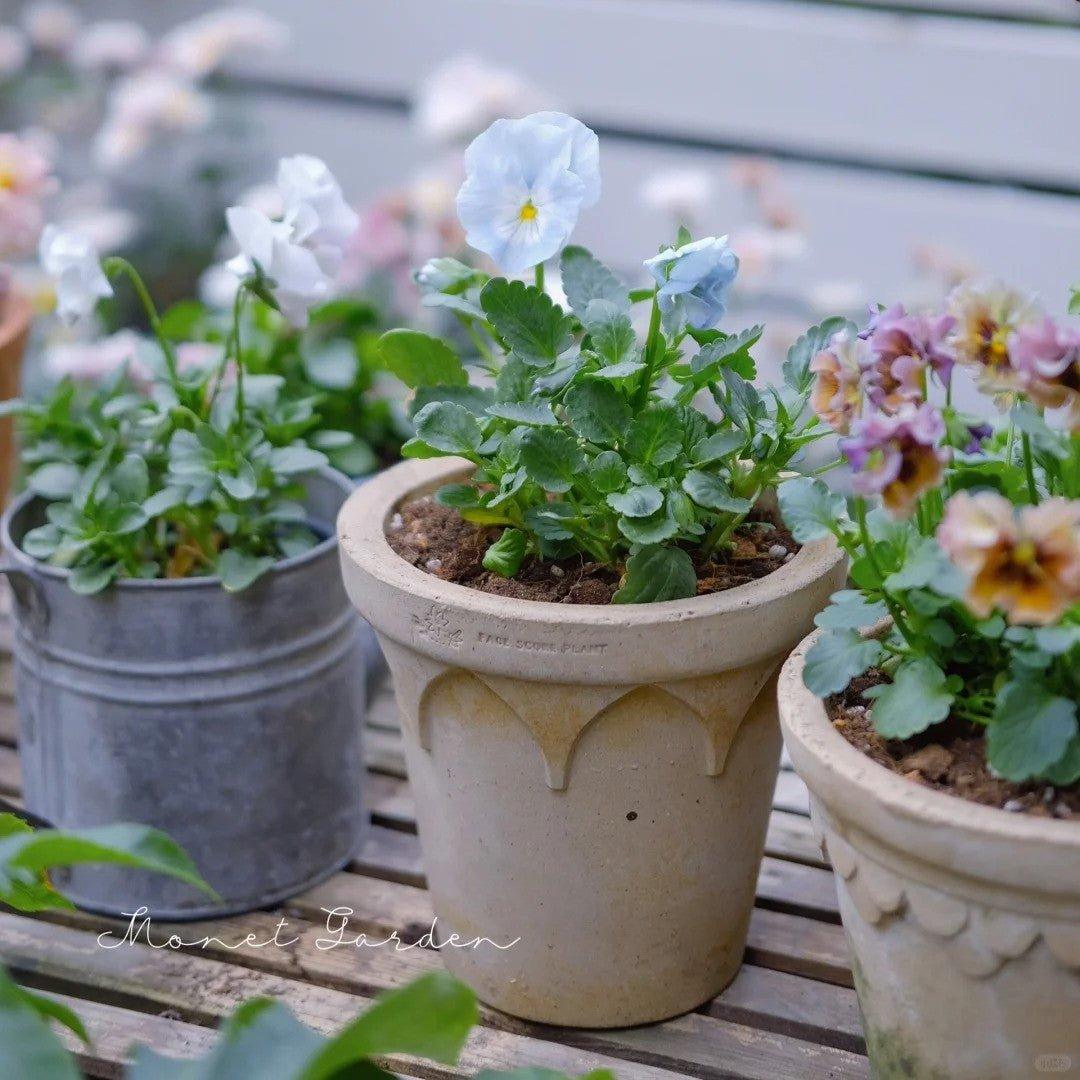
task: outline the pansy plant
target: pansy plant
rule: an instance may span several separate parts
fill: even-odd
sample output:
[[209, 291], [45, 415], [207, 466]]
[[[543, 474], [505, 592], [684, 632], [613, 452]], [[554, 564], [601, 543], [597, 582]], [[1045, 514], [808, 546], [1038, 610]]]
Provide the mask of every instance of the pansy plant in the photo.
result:
[[[797, 539], [806, 542], [832, 534], [850, 554], [852, 587], [838, 593], [816, 622], [824, 631], [806, 656], [805, 684], [822, 698], [840, 692], [870, 668], [880, 669], [885, 680], [865, 691], [877, 731], [887, 738], [908, 739], [949, 718], [985, 732], [989, 766], [1008, 781], [1044, 780], [1062, 786], [1080, 781], [1080, 450], [1080, 327], [1066, 319], [1050, 319], [1029, 297], [995, 282], [958, 286], [939, 313], [916, 316], [897, 306], [877, 311], [862, 334], [840, 331], [811, 359], [813, 408], [837, 432], [853, 495], [849, 506], [818, 479], [800, 478], [780, 486], [781, 511]], [[1007, 414], [995, 427], [964, 415], [952, 405], [951, 383], [958, 368], [965, 368]]]
[[[391, 330], [379, 343], [383, 363], [414, 390], [415, 437], [402, 449], [405, 457], [461, 456], [476, 466], [469, 481], [441, 488], [436, 498], [472, 523], [505, 527], [483, 559], [489, 571], [512, 577], [531, 555], [553, 560], [575, 554], [618, 570], [623, 578], [615, 602], [643, 602], [690, 597], [697, 591], [696, 564], [726, 550], [758, 501], [806, 444], [825, 431], [814, 416], [802, 418], [810, 387], [809, 360], [844, 322], [838, 319], [812, 331], [790, 351], [783, 388], [758, 391], [751, 351], [763, 332], [758, 326], [734, 334], [717, 329], [739, 262], [723, 237], [692, 241], [688, 233], [645, 264], [655, 284], [632, 291], [614, 272], [580, 246], [564, 247], [559, 264], [568, 307], [559, 306], [544, 289], [544, 261], [561, 249], [580, 213], [599, 193], [598, 150], [594, 133], [562, 114], [542, 113], [517, 121], [499, 121], [469, 147], [459, 207], [470, 238], [513, 275], [533, 267], [534, 282], [488, 275], [447, 258], [431, 261], [416, 274], [426, 304], [450, 309], [465, 325], [488, 385], [472, 384], [462, 360], [445, 342], [414, 330]], [[647, 330], [638, 333], [634, 305], [648, 305]]]
[[308, 308], [321, 302], [354, 218], [324, 163], [302, 156], [283, 161], [278, 174], [286, 212], [279, 222], [251, 213], [229, 215], [242, 251], [235, 264], [239, 282], [228, 331], [203, 364], [181, 365], [178, 345], [159, 315], [137, 271], [120, 257], [99, 260], [89, 242], [49, 227], [41, 241], [42, 264], [56, 277], [59, 311], [72, 318], [89, 314], [98, 300], [112, 294], [113, 280], [126, 277], [141, 301], [157, 344], [145, 359], [152, 373], [150, 393], [137, 393], [125, 371], [90, 393], [64, 381], [42, 404], [6, 402], [6, 411], [21, 415], [29, 486], [47, 501], [44, 524], [28, 532], [21, 544], [30, 556], [71, 571], [68, 581], [75, 591], [95, 594], [116, 579], [217, 576], [228, 591], [246, 588], [281, 559], [307, 550], [320, 540], [303, 507], [303, 476], [327, 464], [327, 456], [306, 438], [319, 423], [314, 400], [286, 393], [282, 374], [260, 374], [247, 346], [245, 309], [255, 297], [298, 326], [308, 323]]

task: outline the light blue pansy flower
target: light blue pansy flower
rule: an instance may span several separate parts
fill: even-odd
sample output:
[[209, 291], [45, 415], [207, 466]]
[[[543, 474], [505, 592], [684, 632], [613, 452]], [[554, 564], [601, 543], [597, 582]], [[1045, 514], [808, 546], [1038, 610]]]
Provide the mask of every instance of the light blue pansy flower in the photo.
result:
[[551, 257], [566, 243], [575, 226], [581, 209], [593, 205], [600, 195], [599, 148], [596, 134], [572, 117], [556, 112], [540, 112], [518, 120], [498, 120], [472, 142], [465, 154], [466, 179], [457, 195], [457, 209], [470, 245], [490, 256], [506, 274], [519, 274]]
[[658, 291], [658, 303], [668, 325], [680, 326], [685, 322], [698, 329], [714, 328], [725, 314], [727, 295], [738, 271], [739, 261], [724, 237], [705, 238], [676, 249], [668, 248], [644, 263], [660, 287]]

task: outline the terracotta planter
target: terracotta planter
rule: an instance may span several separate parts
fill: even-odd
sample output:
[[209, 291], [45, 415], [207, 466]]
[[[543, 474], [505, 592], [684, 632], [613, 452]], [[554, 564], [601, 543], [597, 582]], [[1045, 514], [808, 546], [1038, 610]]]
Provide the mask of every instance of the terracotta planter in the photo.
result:
[[1080, 1068], [1080, 827], [1075, 822], [1029, 817], [983, 806], [931, 790], [893, 774], [857, 751], [831, 726], [821, 702], [802, 685], [804, 658], [812, 636], [787, 660], [779, 681], [780, 716], [789, 753], [810, 790], [813, 819], [836, 873], [842, 919], [853, 952], [855, 977], [872, 1065], [878, 1078], [998, 1080], [1073, 1072]]
[[[17, 294], [10, 294], [5, 302], [0, 302], [0, 400], [6, 400], [19, 395], [22, 359], [32, 320], [32, 310], [28, 301]], [[0, 418], [0, 507], [6, 502], [16, 471], [16, 459], [13, 432], [13, 422], [11, 417]]]
[[843, 559], [831, 543], [806, 547], [787, 566], [759, 582], [705, 598], [636, 606], [579, 606], [506, 599], [443, 582], [398, 558], [385, 541], [385, 525], [400, 503], [468, 474], [460, 459], [403, 462], [353, 493], [338, 519], [345, 583], [353, 602], [378, 633], [394, 677], [425, 861], [442, 939], [486, 937], [509, 947], [444, 948], [445, 964], [493, 1006], [526, 1018], [571, 1026], [616, 1026], [655, 1021], [693, 1008], [718, 993], [734, 976], [741, 960], [778, 764], [774, 677], [783, 657], [844, 577]]

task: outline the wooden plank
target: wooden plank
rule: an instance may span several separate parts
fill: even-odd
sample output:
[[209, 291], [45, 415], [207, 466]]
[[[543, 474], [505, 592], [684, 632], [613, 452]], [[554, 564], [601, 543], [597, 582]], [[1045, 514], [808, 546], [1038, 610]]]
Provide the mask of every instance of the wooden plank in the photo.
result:
[[853, 986], [849, 949], [841, 927], [784, 913], [755, 908], [749, 928], [746, 959], [753, 964], [845, 986]]
[[801, 0], [807, 3], [822, 2], [877, 7], [894, 12], [898, 9], [913, 9], [924, 12], [932, 10], [940, 15], [958, 15], [976, 17], [1005, 18], [1034, 22], [1049, 22], [1070, 25], [1080, 23], [1080, 9], [1074, 0]]
[[812, 866], [827, 868], [828, 864], [822, 853], [820, 845], [814, 836], [810, 820], [804, 816], [780, 810], [774, 810], [770, 816], [765, 847], [766, 854], [782, 859], [786, 859]]
[[781, 770], [778, 776], [773, 801], [773, 807], [804, 816], [809, 816], [809, 793], [804, 783], [794, 771]]
[[858, 1053], [866, 1053], [857, 998], [851, 989], [791, 974], [744, 964], [736, 978], [723, 993], [703, 1009], [711, 1015], [832, 1045]]
[[[145, 1010], [166, 1008], [205, 1024], [214, 1023], [248, 997], [263, 993], [284, 1002], [306, 1023], [319, 1031], [334, 1032], [370, 1003], [369, 998], [188, 953], [154, 949], [142, 944], [102, 950], [93, 933], [0, 913], [0, 957], [27, 980], [79, 987], [108, 1003], [137, 1003]], [[396, 1072], [424, 1076], [468, 1076], [480, 1069], [539, 1066], [577, 1074], [597, 1068], [612, 1068], [623, 1080], [662, 1080], [677, 1074], [628, 1058], [615, 1058], [579, 1048], [481, 1025], [475, 1029], [457, 1067], [448, 1068], [397, 1056], [388, 1061]], [[797, 1075], [810, 1078], [866, 1076], [864, 1060], [844, 1052], [740, 1028], [728, 1033], [732, 1060], [747, 1058], [750, 1071], [730, 1075], [767, 1078], [778, 1074], [763, 1072], [762, 1053], [774, 1054], [776, 1070], [798, 1061]], [[182, 930], [188, 937], [197, 933], [192, 923]], [[303, 975], [302, 964], [293, 964], [292, 975]]]
[[57, 993], [46, 994], [74, 1010], [83, 1021], [92, 1040], [91, 1046], [87, 1047], [66, 1029], [56, 1028], [63, 1042], [75, 1055], [80, 1068], [90, 1076], [121, 1080], [133, 1045], [144, 1044], [167, 1056], [179, 1058], [195, 1057], [207, 1053], [213, 1045], [216, 1035], [212, 1030], [167, 1017], [140, 1012]]
[[[699, 1015], [631, 1031], [566, 1032], [526, 1023], [485, 1008], [484, 1023], [523, 1034], [554, 1037], [579, 1047], [665, 1067], [677, 1067], [683, 1063], [726, 1068], [726, 1075], [766, 1078], [778, 1075], [805, 1076], [864, 1076], [866, 1062], [849, 1056], [848, 1047], [836, 1047], [830, 1042], [818, 1047], [814, 1024], [793, 1019], [784, 1003], [787, 987], [777, 985], [777, 1015], [769, 1018], [775, 1030], [758, 1030], [745, 1024], [735, 1024], [721, 1014]], [[386, 990], [442, 965], [437, 953], [422, 949], [397, 951], [390, 947], [362, 948], [327, 948], [327, 926], [293, 917], [277, 939], [288, 944], [287, 949], [248, 943], [232, 950], [231, 944], [253, 940], [257, 943], [271, 939], [277, 925], [274, 915], [258, 914], [209, 924], [159, 925], [152, 931], [159, 942], [175, 931], [188, 941], [209, 930], [215, 938], [196, 954], [242, 964], [262, 973], [302, 979], [325, 988], [363, 996]], [[351, 926], [382, 935], [386, 928], [377, 928], [368, 920], [358, 919]], [[99, 926], [100, 920], [78, 915], [79, 922]], [[9, 936], [0, 922], [0, 951]], [[770, 979], [764, 971], [756, 978], [756, 986]], [[93, 970], [94, 986], [99, 985], [99, 966]], [[25, 935], [19, 956], [26, 962]], [[108, 984], [111, 994], [118, 991], [114, 980]], [[170, 962], [175, 966], [175, 957], [188, 954], [170, 953]], [[753, 1009], [744, 1007], [743, 1011], [749, 1019]], [[735, 1000], [748, 999], [743, 990]], [[840, 1056], [829, 1050], [842, 1049]]]
[[[263, 8], [292, 26], [293, 46], [281, 54], [250, 61], [245, 70], [298, 83], [404, 97], [447, 56], [466, 51], [493, 59], [554, 92], [562, 106], [594, 124], [827, 156], [1078, 186], [1079, 126], [1061, 124], [1052, 140], [1030, 118], [1045, 116], [1050, 103], [1080, 98], [1080, 36], [1067, 28], [1007, 24], [818, 5], [740, 0], [706, 4], [695, 0], [516, 0], [409, 0], [346, 9], [331, 3], [296, 6], [289, 0], [264, 0]], [[660, 79], [642, 77], [657, 68], [657, 42], [679, 39], [679, 62]], [[354, 44], [359, 34], [378, 45], [357, 65]]]

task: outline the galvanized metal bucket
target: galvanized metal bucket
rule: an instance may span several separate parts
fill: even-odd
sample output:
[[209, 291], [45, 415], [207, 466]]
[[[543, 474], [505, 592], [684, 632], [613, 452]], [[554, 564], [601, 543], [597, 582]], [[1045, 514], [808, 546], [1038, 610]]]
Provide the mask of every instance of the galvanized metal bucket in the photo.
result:
[[44, 505], [24, 494], [2, 516], [0, 531], [14, 601], [15, 692], [26, 808], [64, 828], [128, 821], [158, 826], [183, 845], [220, 898], [217, 902], [178, 881], [145, 872], [112, 867], [76, 867], [59, 885], [80, 907], [121, 915], [142, 908], [161, 920], [229, 915], [275, 903], [314, 884], [344, 865], [358, 848], [362, 831], [360, 726], [365, 704], [365, 672], [356, 617], [341, 584], [334, 520], [352, 484], [328, 469], [309, 480], [307, 504], [311, 520], [328, 538], [303, 555], [283, 560], [245, 592], [226, 594], [216, 578], [119, 582], [94, 597], [77, 596], [66, 584], [67, 572], [36, 562], [18, 548], [23, 535], [43, 520]]

